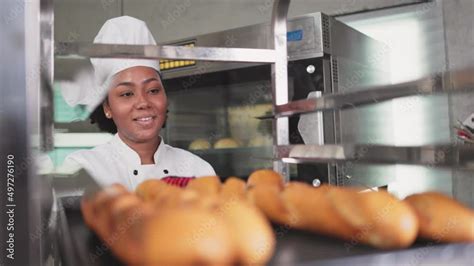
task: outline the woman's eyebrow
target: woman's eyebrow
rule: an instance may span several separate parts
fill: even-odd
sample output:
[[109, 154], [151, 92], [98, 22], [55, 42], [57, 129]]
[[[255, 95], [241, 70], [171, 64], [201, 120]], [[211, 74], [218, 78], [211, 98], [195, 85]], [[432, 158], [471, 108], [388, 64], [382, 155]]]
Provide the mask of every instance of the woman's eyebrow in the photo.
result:
[[133, 82], [131, 82], [123, 81], [125, 82], [121, 82], [114, 86], [116, 87], [123, 86], [132, 87], [134, 86]]
[[[114, 87], [125, 86], [129, 87], [133, 87], [136, 85], [132, 82], [128, 81], [124, 81], [119, 83]], [[146, 84], [152, 82], [152, 81], [156, 81], [159, 82], [159, 80], [157, 78], [153, 77], [151, 78], [149, 78], [143, 81], [142, 80], [142, 84]]]
[[143, 81], [142, 84], [150, 83], [150, 82], [154, 81], [158, 81], [159, 83], [159, 80], [157, 78], [153, 77], [151, 78], [149, 78]]

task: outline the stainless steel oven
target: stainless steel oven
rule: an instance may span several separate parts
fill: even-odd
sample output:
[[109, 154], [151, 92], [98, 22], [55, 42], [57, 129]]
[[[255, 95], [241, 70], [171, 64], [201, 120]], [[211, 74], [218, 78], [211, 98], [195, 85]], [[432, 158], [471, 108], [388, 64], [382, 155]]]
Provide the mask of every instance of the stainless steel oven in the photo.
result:
[[[271, 71], [268, 65], [195, 61], [181, 61], [163, 60], [161, 64], [164, 81], [170, 104], [165, 136], [165, 140], [172, 145], [186, 149], [190, 148], [213, 165], [218, 175], [225, 177], [234, 175], [246, 178], [255, 169], [272, 166], [272, 106]], [[287, 24], [289, 100], [293, 101], [307, 98], [310, 92], [317, 92], [322, 95], [355, 91], [360, 88], [389, 84], [388, 48], [381, 43], [322, 13], [315, 13], [289, 20]], [[289, 144], [303, 143], [301, 129], [306, 130], [307, 139], [320, 132], [320, 142], [307, 144], [369, 143], [380, 144], [390, 144], [391, 120], [391, 105], [382, 103], [374, 106], [302, 115], [312, 125], [298, 130], [299, 116], [289, 118]], [[290, 167], [291, 179], [309, 182], [325, 182], [342, 185], [347, 183], [345, 176], [355, 176], [354, 181], [369, 186], [384, 186], [394, 176], [390, 167], [352, 165], [312, 164], [300, 164]], [[168, 44], [175, 45], [210, 47], [267, 48], [273, 46], [269, 41], [270, 24], [260, 24], [205, 35], [195, 36]], [[229, 146], [219, 146], [223, 139], [230, 139], [236, 142]], [[384, 179], [372, 177], [380, 175], [382, 170]], [[194, 145], [203, 142], [204, 146]]]

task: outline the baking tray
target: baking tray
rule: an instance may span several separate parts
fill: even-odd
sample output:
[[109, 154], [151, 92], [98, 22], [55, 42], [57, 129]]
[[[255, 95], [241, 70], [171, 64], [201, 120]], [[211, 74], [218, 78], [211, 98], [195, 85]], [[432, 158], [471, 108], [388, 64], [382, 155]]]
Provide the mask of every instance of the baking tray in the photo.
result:
[[[418, 241], [408, 249], [387, 251], [372, 248], [361, 244], [351, 243], [306, 232], [295, 230], [279, 225], [273, 225], [277, 240], [276, 252], [268, 265], [406, 265], [474, 265], [474, 243], [454, 244], [441, 244], [433, 242], [426, 242]], [[59, 208], [59, 237], [62, 261], [67, 265], [88, 265], [92, 266], [99, 265], [125, 265], [112, 255], [110, 249], [85, 225], [79, 207], [79, 197], [68, 197], [58, 201], [64, 206]]]

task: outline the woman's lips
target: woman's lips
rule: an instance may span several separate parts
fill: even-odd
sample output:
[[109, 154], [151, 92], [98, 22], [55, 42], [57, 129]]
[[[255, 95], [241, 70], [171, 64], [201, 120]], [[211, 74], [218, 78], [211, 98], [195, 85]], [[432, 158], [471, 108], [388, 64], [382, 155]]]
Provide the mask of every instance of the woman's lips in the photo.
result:
[[149, 127], [151, 127], [153, 125], [154, 121], [156, 118], [156, 116], [148, 116], [146, 117], [142, 117], [133, 119], [133, 121], [137, 123], [139, 125], [146, 128]]

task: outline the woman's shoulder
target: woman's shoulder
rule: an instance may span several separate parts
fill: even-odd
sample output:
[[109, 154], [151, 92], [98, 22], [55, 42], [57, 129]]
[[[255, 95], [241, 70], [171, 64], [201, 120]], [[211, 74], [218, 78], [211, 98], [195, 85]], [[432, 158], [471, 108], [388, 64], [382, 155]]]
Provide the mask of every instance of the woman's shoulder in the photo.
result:
[[110, 143], [106, 143], [94, 147], [90, 149], [83, 149], [75, 151], [71, 153], [67, 156], [65, 160], [72, 160], [77, 162], [81, 162], [100, 159], [100, 158], [104, 158], [104, 156], [110, 153], [112, 147], [111, 147]]

